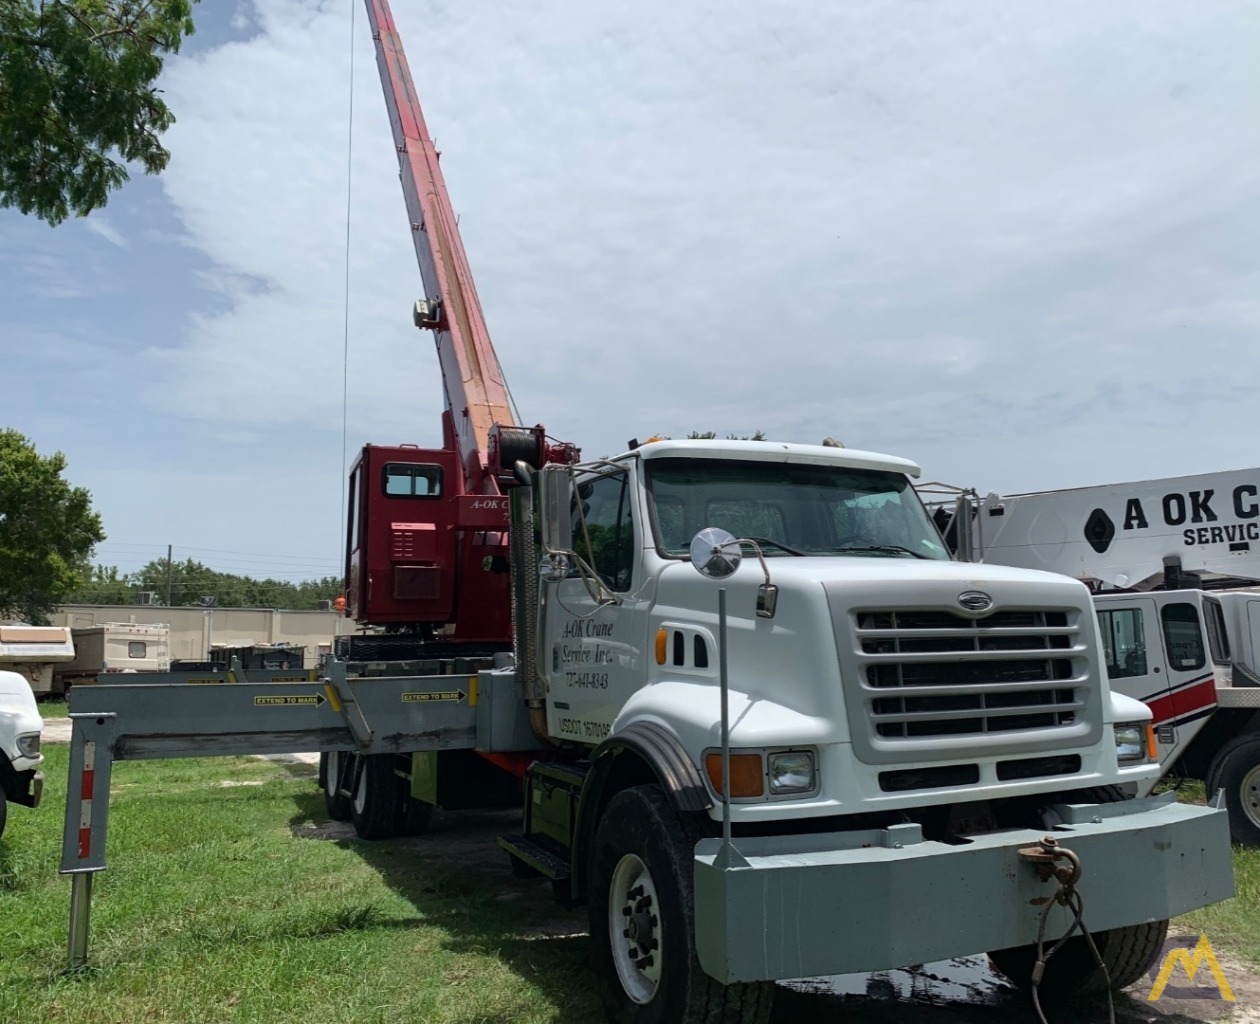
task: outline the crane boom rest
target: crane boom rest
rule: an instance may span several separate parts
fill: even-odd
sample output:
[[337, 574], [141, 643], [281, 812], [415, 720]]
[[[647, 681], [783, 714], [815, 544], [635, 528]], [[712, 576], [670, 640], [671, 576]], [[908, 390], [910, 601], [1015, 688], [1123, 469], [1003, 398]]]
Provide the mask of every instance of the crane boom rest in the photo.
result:
[[510, 643], [510, 597], [507, 572], [508, 498], [518, 461], [535, 470], [548, 462], [577, 462], [580, 452], [569, 444], [548, 444], [543, 426], [516, 426], [504, 377], [487, 329], [432, 138], [427, 129], [402, 44], [387, 0], [365, 0], [400, 169], [400, 178], [424, 292], [413, 308], [416, 327], [433, 331], [445, 393], [442, 449], [422, 449], [412, 445], [364, 446], [351, 471], [349, 494], [346, 576], [347, 613], [361, 624], [386, 626], [424, 639], [439, 636], [455, 641], [497, 645]]

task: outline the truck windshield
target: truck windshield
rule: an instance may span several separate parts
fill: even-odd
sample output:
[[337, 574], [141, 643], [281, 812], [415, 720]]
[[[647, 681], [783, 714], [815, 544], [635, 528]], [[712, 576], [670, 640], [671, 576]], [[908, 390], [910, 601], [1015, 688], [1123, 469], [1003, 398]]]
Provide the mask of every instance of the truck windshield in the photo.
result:
[[906, 476], [891, 472], [840, 467], [726, 459], [661, 458], [646, 460], [646, 474], [656, 545], [664, 555], [685, 556], [693, 536], [705, 526], [721, 527], [738, 537], [758, 540], [766, 557], [809, 555], [949, 559], [948, 552]]

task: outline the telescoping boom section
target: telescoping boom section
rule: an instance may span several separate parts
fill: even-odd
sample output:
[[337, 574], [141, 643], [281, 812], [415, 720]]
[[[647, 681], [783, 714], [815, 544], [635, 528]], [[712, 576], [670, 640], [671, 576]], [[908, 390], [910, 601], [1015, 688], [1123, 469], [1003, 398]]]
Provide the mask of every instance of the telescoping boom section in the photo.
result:
[[409, 445], [364, 447], [351, 472], [346, 559], [346, 613], [364, 625], [390, 626], [424, 640], [440, 635], [449, 640], [504, 645], [509, 642], [508, 536], [506, 491], [519, 479], [518, 464], [535, 470], [549, 461], [576, 462], [579, 453], [572, 445], [548, 443], [543, 426], [518, 427], [499, 360], [490, 338], [432, 137], [428, 131], [402, 44], [387, 0], [366, 0], [379, 71], [400, 168], [400, 179], [424, 294], [414, 305], [414, 325], [433, 332], [445, 394], [442, 449], [424, 449]]

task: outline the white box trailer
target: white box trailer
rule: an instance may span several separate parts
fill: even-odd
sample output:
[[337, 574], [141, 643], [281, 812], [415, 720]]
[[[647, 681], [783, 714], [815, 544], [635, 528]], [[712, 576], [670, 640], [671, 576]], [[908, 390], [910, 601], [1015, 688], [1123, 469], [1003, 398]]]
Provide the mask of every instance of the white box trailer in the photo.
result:
[[74, 659], [59, 667], [56, 673], [59, 693], [70, 686], [96, 683], [98, 675], [121, 673], [150, 672], [166, 672], [170, 670], [170, 627], [164, 624], [105, 623], [97, 625], [73, 629]]
[[56, 667], [73, 661], [75, 653], [70, 630], [64, 627], [35, 626], [24, 623], [0, 624], [0, 670], [16, 672], [28, 682], [33, 693], [38, 696], [62, 692], [56, 687], [55, 676]]

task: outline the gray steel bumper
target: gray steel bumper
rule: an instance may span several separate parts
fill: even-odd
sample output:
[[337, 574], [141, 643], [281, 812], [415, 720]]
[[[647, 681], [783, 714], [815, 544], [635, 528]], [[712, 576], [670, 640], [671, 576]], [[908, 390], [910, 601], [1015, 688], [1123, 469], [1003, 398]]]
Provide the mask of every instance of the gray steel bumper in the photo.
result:
[[[727, 869], [721, 868], [721, 840], [707, 839], [697, 844], [695, 859], [696, 949], [703, 970], [721, 982], [798, 978], [896, 968], [1036, 942], [1039, 908], [1029, 901], [1054, 893], [1054, 883], [1043, 883], [1016, 850], [1036, 844], [1046, 831], [1021, 830], [975, 836], [959, 846], [924, 841], [917, 824], [872, 831], [738, 839]], [[1055, 809], [1063, 822], [1050, 834], [1080, 857], [1084, 869], [1077, 888], [1084, 900], [1086, 926], [1094, 931], [1168, 918], [1232, 897], [1234, 881], [1226, 810], [1177, 804], [1172, 794], [1115, 804], [1062, 806]], [[1071, 924], [1064, 907], [1052, 910], [1046, 935], [1057, 939]]]

